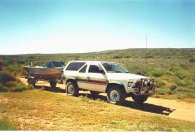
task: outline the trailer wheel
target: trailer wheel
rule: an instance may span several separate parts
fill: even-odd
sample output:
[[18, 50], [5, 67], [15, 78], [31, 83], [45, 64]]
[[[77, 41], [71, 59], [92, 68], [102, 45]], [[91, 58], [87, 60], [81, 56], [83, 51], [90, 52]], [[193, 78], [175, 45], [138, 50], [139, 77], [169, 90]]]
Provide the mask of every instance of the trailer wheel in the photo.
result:
[[50, 80], [50, 84], [51, 88], [56, 88], [57, 82], [56, 80]]
[[27, 84], [33, 88], [35, 88], [35, 85], [37, 81], [35, 78], [28, 78], [27, 82], [29, 83]]
[[74, 96], [78, 96], [79, 90], [77, 84], [73, 82], [68, 82], [67, 85], [66, 90], [67, 94]]

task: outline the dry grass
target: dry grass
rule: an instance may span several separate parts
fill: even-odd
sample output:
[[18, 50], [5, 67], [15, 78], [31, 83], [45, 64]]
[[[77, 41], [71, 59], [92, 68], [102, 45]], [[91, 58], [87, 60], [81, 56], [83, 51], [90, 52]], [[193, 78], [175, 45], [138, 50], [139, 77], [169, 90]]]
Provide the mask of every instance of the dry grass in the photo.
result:
[[5, 99], [8, 101], [0, 104], [0, 115], [5, 116], [11, 120], [18, 129], [23, 130], [74, 130], [97, 130], [134, 130], [177, 130], [181, 131], [184, 130], [191, 131], [195, 130], [195, 123], [172, 119], [167, 117], [163, 116], [156, 115], [127, 107], [112, 105], [107, 103], [103, 100], [94, 100], [83, 96], [77, 97], [67, 96], [62, 93], [58, 93], [50, 92], [42, 90], [30, 90], [18, 93], [14, 93], [10, 92], [0, 94], [0, 100]]

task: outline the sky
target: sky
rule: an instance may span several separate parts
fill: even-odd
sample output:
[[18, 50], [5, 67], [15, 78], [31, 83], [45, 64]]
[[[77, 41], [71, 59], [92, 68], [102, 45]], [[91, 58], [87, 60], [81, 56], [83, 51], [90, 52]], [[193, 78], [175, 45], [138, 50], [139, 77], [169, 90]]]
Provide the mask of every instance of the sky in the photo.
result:
[[21, 54], [44, 53], [78, 53], [100, 51], [116, 49], [139, 48], [146, 48], [146, 34], [147, 36], [147, 42], [148, 48], [195, 48], [195, 0], [0, 0], [0, 54]]

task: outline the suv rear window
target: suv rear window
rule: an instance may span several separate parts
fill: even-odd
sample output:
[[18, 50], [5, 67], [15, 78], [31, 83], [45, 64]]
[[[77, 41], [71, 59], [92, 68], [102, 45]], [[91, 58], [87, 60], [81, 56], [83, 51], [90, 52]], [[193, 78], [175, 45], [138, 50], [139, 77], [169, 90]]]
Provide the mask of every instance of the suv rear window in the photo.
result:
[[71, 62], [67, 68], [65, 69], [67, 70], [76, 71], [80, 69], [85, 63], [86, 62]]

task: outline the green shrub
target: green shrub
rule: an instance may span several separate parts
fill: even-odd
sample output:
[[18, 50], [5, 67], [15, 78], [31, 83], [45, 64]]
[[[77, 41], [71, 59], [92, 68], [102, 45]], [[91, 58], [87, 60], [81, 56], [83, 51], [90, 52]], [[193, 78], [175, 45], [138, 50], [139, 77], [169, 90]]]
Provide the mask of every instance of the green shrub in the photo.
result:
[[119, 58], [124, 58], [122, 56], [118, 55], [114, 55], [112, 58], [118, 59]]
[[181, 87], [181, 86], [185, 87], [187, 85], [186, 81], [180, 79], [176, 77], [174, 79], [173, 77], [173, 82], [177, 85]]
[[149, 71], [147, 74], [148, 76], [159, 77], [163, 75], [163, 71], [159, 69], [155, 69], [157, 70]]
[[4, 84], [11, 81], [16, 81], [16, 78], [12, 75], [6, 72], [0, 72], [0, 83], [3, 83]]
[[188, 77], [189, 77], [189, 75], [187, 71], [181, 70], [177, 70], [179, 71], [175, 71], [175, 76], [176, 76], [183, 80], [184, 79]]
[[7, 119], [3, 118], [1, 119], [0, 120], [0, 130], [16, 130], [15, 126], [9, 121]]
[[195, 60], [195, 57], [193, 57], [189, 59], [189, 62], [193, 62], [194, 64]]
[[134, 65], [128, 65], [124, 67], [128, 67], [126, 68], [132, 73], [141, 75], [145, 75], [146, 73], [145, 67], [142, 65], [132, 64]]
[[13, 89], [12, 90], [12, 91], [16, 91], [19, 92], [29, 89], [29, 87], [25, 85], [18, 85]]
[[165, 84], [162, 80], [158, 79], [157, 78], [157, 82], [156, 86], [157, 88], [161, 88], [165, 86]]
[[5, 85], [0, 83], [0, 92], [6, 92], [10, 91], [15, 92], [19, 92], [29, 89], [31, 89], [30, 86], [28, 86], [16, 83], [17, 82], [9, 82], [6, 84]]
[[165, 88], [158, 88], [156, 89], [156, 93], [162, 95], [166, 95], [170, 94], [170, 90], [171, 89], [167, 88], [163, 87]]
[[187, 93], [186, 95], [188, 96], [186, 97], [195, 98], [195, 92], [191, 93]]
[[18, 82], [14, 81], [10, 81], [5, 84], [6, 87], [11, 87], [9, 88], [13, 87], [16, 87], [18, 84]]
[[124, 56], [124, 58], [130, 58], [130, 56], [126, 55], [128, 56]]
[[183, 93], [181, 94], [189, 93], [191, 91], [185, 88], [187, 87], [181, 87], [176, 89], [176, 93]]
[[147, 55], [147, 58], [154, 58], [154, 56], [152, 55]]
[[29, 87], [25, 85], [21, 84], [21, 82], [20, 82], [12, 75], [6, 72], [0, 72], [0, 92], [15, 91], [23, 91], [29, 89]]
[[171, 84], [169, 87], [171, 95], [172, 94], [174, 94], [176, 89], [177, 89], [177, 86], [175, 84]]
[[4, 85], [1, 83], [0, 84], [0, 92], [7, 92], [8, 90], [8, 88]]
[[[22, 75], [22, 70], [23, 72], [22, 68], [22, 64], [14, 64], [10, 65], [10, 64], [4, 68], [6, 69], [4, 70], [8, 71], [8, 72], [13, 74], [14, 75]], [[23, 63], [23, 65], [24, 65], [24, 64]]]

